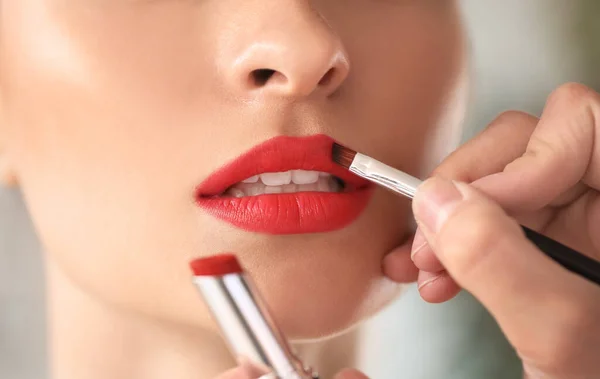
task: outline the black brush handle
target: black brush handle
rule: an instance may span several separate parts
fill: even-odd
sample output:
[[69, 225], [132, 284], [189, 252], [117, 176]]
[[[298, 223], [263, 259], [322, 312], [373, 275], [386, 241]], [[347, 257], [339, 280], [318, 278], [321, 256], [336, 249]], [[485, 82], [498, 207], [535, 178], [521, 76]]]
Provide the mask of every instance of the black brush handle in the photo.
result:
[[599, 285], [600, 285], [600, 262], [589, 257], [558, 242], [526, 227], [521, 226], [527, 238], [532, 242], [546, 255], [570, 271], [583, 277]]

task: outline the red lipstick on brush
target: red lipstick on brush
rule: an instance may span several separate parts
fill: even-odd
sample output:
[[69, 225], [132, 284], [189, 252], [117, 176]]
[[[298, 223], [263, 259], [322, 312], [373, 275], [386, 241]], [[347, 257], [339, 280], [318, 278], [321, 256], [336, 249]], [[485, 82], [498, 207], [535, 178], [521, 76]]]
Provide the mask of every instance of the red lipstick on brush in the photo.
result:
[[[272, 234], [293, 234], [327, 232], [343, 228], [359, 217], [370, 199], [372, 184], [366, 180], [333, 163], [331, 151], [334, 140], [325, 135], [314, 135], [307, 137], [296, 137], [282, 136], [271, 139], [255, 147], [208, 177], [196, 190], [196, 201], [198, 205], [216, 217], [244, 230]], [[285, 192], [286, 185], [270, 186], [263, 184], [265, 174], [277, 173], [291, 175], [297, 170], [310, 171], [314, 177], [318, 171], [320, 183], [326, 190], [303, 190], [299, 183], [295, 192]], [[264, 185], [270, 193], [263, 192], [257, 195], [243, 195], [241, 188]], [[230, 194], [234, 188], [239, 197]], [[328, 180], [335, 181], [336, 183], [323, 182]], [[293, 187], [295, 182], [288, 182]]]
[[232, 352], [240, 365], [249, 365], [267, 374], [260, 378], [271, 379], [318, 379], [318, 374], [307, 367], [293, 354], [285, 338], [272, 319], [264, 302], [243, 270], [236, 257], [232, 254], [223, 254], [210, 257], [196, 259], [189, 263], [195, 277], [193, 281], [218, 324]]

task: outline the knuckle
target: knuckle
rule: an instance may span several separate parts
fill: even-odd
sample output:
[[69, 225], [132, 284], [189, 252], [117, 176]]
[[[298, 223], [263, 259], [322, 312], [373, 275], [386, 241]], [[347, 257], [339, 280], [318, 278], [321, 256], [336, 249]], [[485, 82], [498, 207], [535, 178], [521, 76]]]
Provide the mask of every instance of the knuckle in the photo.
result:
[[580, 114], [583, 110], [584, 115], [589, 115], [593, 116], [599, 114], [600, 102], [600, 95], [592, 89], [580, 83], [567, 83], [560, 86], [549, 95], [547, 102], [547, 107], [557, 107], [574, 110]]
[[[569, 157], [569, 151], [568, 147], [574, 145], [571, 143], [566, 143], [565, 138], [562, 139], [562, 143], [551, 142], [547, 140], [546, 136], [534, 135], [531, 139], [523, 156], [548, 160], [559, 162], [566, 162], [565, 158]], [[511, 162], [511, 164], [507, 165], [507, 169], [516, 162]]]
[[496, 117], [490, 124], [487, 128], [493, 128], [498, 127], [502, 125], [518, 125], [530, 129], [532, 132], [538, 120], [536, 117], [524, 112], [516, 110], [508, 110], [510, 111], [505, 111], [496, 116]]
[[431, 176], [438, 177], [454, 179], [457, 178], [462, 178], [461, 171], [462, 167], [457, 167], [447, 163], [446, 161], [432, 171]]
[[495, 254], [505, 248], [506, 240], [505, 236], [502, 232], [503, 228], [498, 225], [498, 212], [494, 208], [481, 205], [472, 201], [466, 201], [444, 226], [438, 235], [438, 242], [439, 248], [443, 249], [443, 254], [448, 257], [452, 257], [449, 263], [456, 274], [460, 273], [463, 278], [469, 278], [476, 281], [479, 276], [484, 275], [493, 263]]
[[[537, 117], [518, 111], [506, 111], [497, 116], [487, 127], [448, 156], [433, 172], [433, 176], [456, 179], [467, 182], [471, 182], [497, 171], [508, 162], [513, 160], [523, 153], [532, 134], [539, 121]], [[510, 144], [500, 144], [499, 141], [510, 141]]]
[[505, 131], [501, 134], [506, 138], [509, 139], [517, 146], [521, 146], [517, 149], [521, 151], [525, 149], [527, 145], [527, 142], [534, 132], [539, 122], [539, 118], [524, 112], [515, 110], [510, 110], [501, 113], [492, 121], [486, 130], [496, 129]]
[[[583, 147], [589, 145], [600, 118], [600, 95], [592, 89], [578, 83], [568, 83], [559, 87], [549, 96], [544, 113], [550, 118], [561, 119], [561, 128], [554, 131], [555, 135], [548, 133], [542, 133], [543, 137], [552, 140], [548, 145], [554, 149], [544, 149], [541, 141], [536, 141], [536, 150], [547, 150], [556, 155], [555, 160], [560, 161], [565, 157], [571, 157], [580, 155], [582, 151], [586, 151]], [[562, 164], [569, 164], [568, 159]]]

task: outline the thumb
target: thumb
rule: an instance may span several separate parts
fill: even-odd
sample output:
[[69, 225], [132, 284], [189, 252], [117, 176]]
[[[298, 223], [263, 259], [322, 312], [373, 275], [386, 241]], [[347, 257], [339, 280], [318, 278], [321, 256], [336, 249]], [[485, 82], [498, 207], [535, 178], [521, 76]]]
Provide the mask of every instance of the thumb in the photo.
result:
[[240, 366], [227, 371], [220, 375], [214, 379], [254, 379], [259, 378], [263, 375], [267, 374], [267, 372], [258, 369], [250, 365], [244, 364]]
[[342, 371], [335, 375], [334, 379], [369, 379], [367, 376], [358, 371], [350, 369], [346, 369]]
[[242, 367], [238, 367], [230, 370], [220, 375], [216, 378], [214, 379], [252, 379], [255, 377], [250, 376], [247, 370], [243, 369]]
[[[248, 371], [241, 367], [237, 367], [239, 368], [232, 369], [222, 374], [214, 379], [254, 379], [259, 377], [248, 372]], [[358, 371], [350, 369], [346, 369], [336, 374], [334, 379], [369, 379], [368, 377]]]
[[547, 330], [539, 325], [540, 314], [565, 313], [565, 300], [573, 290], [570, 286], [588, 284], [574, 279], [572, 275], [544, 255], [526, 239], [519, 225], [496, 204], [467, 184], [450, 182], [440, 178], [433, 178], [426, 181], [418, 190], [413, 203], [413, 210], [419, 226], [435, 253], [450, 275], [457, 283], [475, 296], [495, 317], [512, 343], [522, 346], [523, 340], [541, 341]]

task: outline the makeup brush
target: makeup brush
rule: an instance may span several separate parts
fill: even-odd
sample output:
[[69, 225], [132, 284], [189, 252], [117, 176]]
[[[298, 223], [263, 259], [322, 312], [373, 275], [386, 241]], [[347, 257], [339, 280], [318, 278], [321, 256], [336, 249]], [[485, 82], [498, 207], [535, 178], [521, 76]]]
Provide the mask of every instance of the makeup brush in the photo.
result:
[[[363, 154], [359, 153], [334, 142], [332, 149], [332, 158], [335, 163], [347, 169], [357, 175], [412, 199], [422, 181], [414, 177]], [[593, 259], [554, 240], [524, 226], [521, 226], [527, 238], [532, 242], [547, 256], [551, 258], [568, 270], [599, 285], [600, 285], [600, 262]]]

